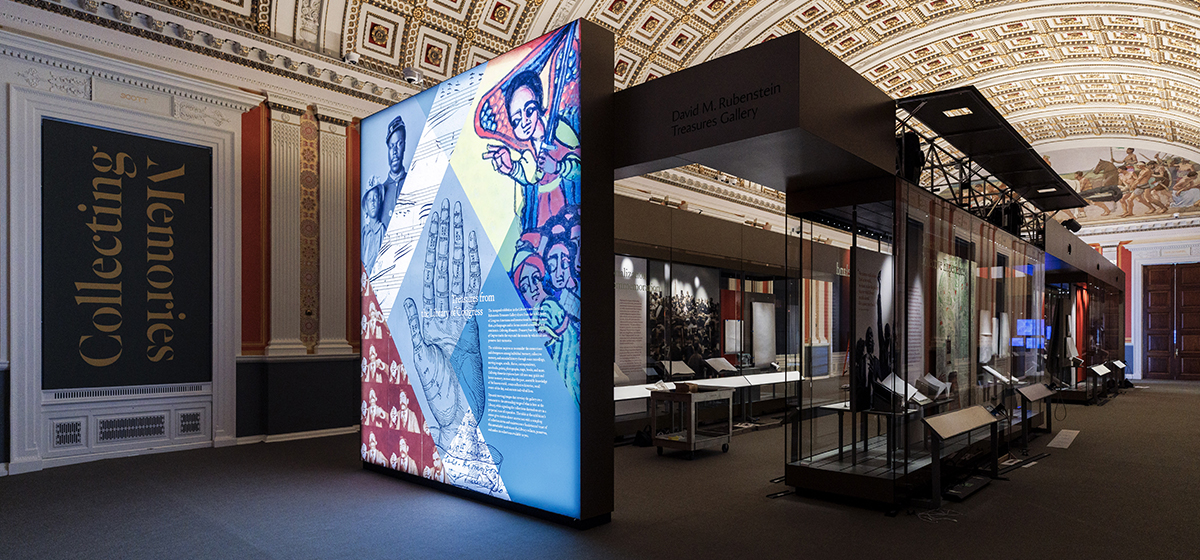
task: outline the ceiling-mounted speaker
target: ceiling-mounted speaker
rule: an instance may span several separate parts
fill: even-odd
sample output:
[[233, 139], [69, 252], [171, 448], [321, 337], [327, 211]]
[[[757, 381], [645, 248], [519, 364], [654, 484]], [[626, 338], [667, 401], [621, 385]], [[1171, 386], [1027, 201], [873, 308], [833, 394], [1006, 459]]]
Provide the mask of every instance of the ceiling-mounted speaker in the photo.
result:
[[925, 162], [925, 158], [921, 148], [920, 136], [913, 132], [905, 132], [897, 138], [898, 170], [902, 178], [913, 184], [919, 184], [922, 169]]

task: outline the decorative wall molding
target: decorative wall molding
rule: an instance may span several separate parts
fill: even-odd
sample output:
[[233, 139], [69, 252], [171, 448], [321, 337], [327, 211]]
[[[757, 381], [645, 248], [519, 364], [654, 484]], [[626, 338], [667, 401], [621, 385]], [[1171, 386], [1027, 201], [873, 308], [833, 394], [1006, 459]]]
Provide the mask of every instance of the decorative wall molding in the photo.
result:
[[[9, 360], [12, 397], [12, 473], [26, 472], [60, 464], [171, 449], [232, 444], [235, 438], [237, 311], [238, 294], [236, 254], [238, 173], [240, 120], [227, 118], [222, 125], [187, 121], [153, 111], [141, 111], [91, 100], [97, 78], [129, 91], [184, 101], [210, 112], [250, 107], [261, 99], [252, 94], [146, 68], [4, 31], [0, 31], [0, 88], [8, 111], [4, 134], [9, 164], [0, 169], [0, 206], [7, 218], [0, 250], [14, 256], [0, 259], [3, 293], [22, 297], [0, 299], [0, 310], [13, 330], [0, 333], [12, 346], [0, 346], [0, 359]], [[41, 202], [41, 118], [54, 118], [208, 147], [213, 150], [213, 314], [212, 381], [199, 391], [168, 386], [156, 392], [114, 390], [100, 393], [43, 392], [41, 386]], [[127, 437], [120, 431], [91, 432], [86, 441], [81, 430], [77, 446], [70, 437], [58, 441], [62, 446], [52, 451], [50, 433], [56, 419], [75, 418], [102, 430], [106, 418], [161, 415], [162, 438]], [[28, 87], [35, 76], [43, 80], [40, 90]], [[75, 85], [89, 83], [87, 96]], [[10, 212], [3, 206], [10, 202], [20, 211]]]
[[[197, 87], [187, 89], [193, 91], [218, 90], [213, 82], [239, 86], [244, 90], [284, 94], [299, 99], [310, 99], [348, 115], [363, 116], [377, 111], [380, 105], [387, 105], [414, 92], [403, 80], [371, 74], [335, 59], [301, 51], [287, 58], [298, 69], [292, 72], [286, 66], [281, 55], [270, 64], [260, 61], [261, 57], [242, 57], [235, 53], [229, 36], [214, 36], [225, 32], [219, 23], [205, 22], [201, 25], [173, 20], [171, 15], [151, 10], [168, 8], [161, 6], [140, 9], [178, 31], [158, 33], [140, 23], [144, 18], [135, 18], [132, 23], [124, 23], [110, 17], [105, 10], [92, 14], [45, 0], [9, 0], [0, 14], [0, 25], [32, 35], [49, 37], [110, 55], [135, 60], [205, 80], [195, 80]], [[377, 84], [380, 95], [374, 95], [323, 80], [324, 75], [356, 73], [360, 82]], [[271, 54], [278, 54], [284, 43], [273, 42], [265, 37], [253, 38], [247, 37], [235, 42]], [[122, 37], [97, 30], [97, 26], [127, 35]], [[167, 72], [146, 70], [150, 73], [165, 74]], [[177, 48], [163, 49], [163, 44]], [[118, 4], [128, 0], [112, 0]]]
[[[361, 429], [359, 425], [345, 427], [303, 432], [295, 432], [291, 433], [260, 436], [263, 443], [274, 443], [299, 440], [342, 435], [356, 433]], [[246, 443], [254, 443], [252, 440]]]
[[173, 105], [174, 113], [174, 117], [181, 120], [196, 122], [207, 125], [211, 119], [213, 127], [222, 127], [230, 121], [221, 111], [213, 107], [196, 104], [185, 100], [176, 99]]
[[35, 89], [57, 93], [61, 93], [81, 99], [91, 99], [91, 79], [58, 74], [51, 71], [42, 72], [36, 67], [31, 67], [15, 74], [23, 79], [28, 86]]
[[32, 38], [5, 33], [0, 40], [0, 55], [32, 63], [29, 69], [17, 73], [31, 88], [42, 89], [41, 83], [51, 84], [45, 91], [67, 94], [80, 99], [91, 99], [91, 80], [87, 78], [66, 76], [50, 69], [56, 69], [111, 81], [133, 87], [166, 94], [176, 97], [244, 112], [261, 101], [261, 96], [226, 88], [215, 88], [209, 83], [130, 64], [116, 64], [110, 59], [90, 53], [82, 53], [71, 48], [53, 44], [47, 44]]

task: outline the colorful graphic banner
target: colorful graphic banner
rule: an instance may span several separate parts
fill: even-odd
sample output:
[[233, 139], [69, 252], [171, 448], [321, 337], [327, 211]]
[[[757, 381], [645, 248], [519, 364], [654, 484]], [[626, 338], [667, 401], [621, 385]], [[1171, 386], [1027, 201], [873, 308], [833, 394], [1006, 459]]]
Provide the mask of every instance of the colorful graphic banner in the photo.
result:
[[102, 387], [211, 381], [212, 344], [212, 279], [211, 149], [44, 118], [42, 122], [42, 388], [47, 389]]
[[362, 458], [367, 462], [578, 519], [580, 512], [580, 103], [579, 24], [575, 22], [363, 120], [362, 135]]

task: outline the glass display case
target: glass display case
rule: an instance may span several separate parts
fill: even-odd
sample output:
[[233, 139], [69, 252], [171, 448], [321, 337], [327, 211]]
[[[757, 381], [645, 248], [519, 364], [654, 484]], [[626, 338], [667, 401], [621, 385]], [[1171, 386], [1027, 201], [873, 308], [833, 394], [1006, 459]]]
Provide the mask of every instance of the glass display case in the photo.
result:
[[[1044, 267], [1041, 250], [922, 189], [898, 180], [892, 198], [816, 210], [792, 217], [787, 227], [801, 229], [800, 288], [787, 297], [799, 304], [802, 331], [787, 343], [798, 364], [787, 364], [805, 374], [793, 396], [797, 405], [787, 424], [787, 482], [794, 487], [897, 504], [923, 485], [922, 496], [929, 496], [930, 436], [923, 419], [980, 404], [1000, 419], [999, 442], [1002, 453], [1012, 438], [1020, 437], [1022, 412], [1035, 426], [1047, 415], [1044, 402], [1026, 403], [1015, 390], [1044, 381], [1043, 342]], [[944, 442], [943, 457], [992, 443], [986, 427]]]
[[1058, 275], [1052, 276], [1047, 293], [1046, 319], [1048, 324], [1047, 364], [1051, 376], [1059, 389], [1056, 400], [1074, 404], [1090, 403], [1107, 394], [1116, 392], [1124, 377], [1125, 367], [1117, 366], [1124, 363], [1124, 293], [1116, 288], [1076, 274], [1071, 274], [1065, 279]]
[[[653, 424], [651, 415], [658, 417], [659, 425], [667, 425], [666, 410], [652, 410], [651, 391], [683, 382], [697, 385], [702, 390], [733, 390], [732, 407], [735, 429], [753, 429], [765, 423], [778, 423], [786, 409], [784, 385], [799, 378], [799, 371], [786, 372], [788, 331], [800, 331], [798, 305], [788, 314], [785, 296], [796, 290], [799, 280], [787, 278], [784, 265], [787, 234], [762, 222], [739, 223], [717, 218], [692, 208], [619, 198], [628, 216], [638, 212], [636, 227], [617, 227], [618, 253], [614, 256], [616, 343], [614, 371], [614, 397], [618, 435], [628, 436]], [[697, 410], [699, 423], [725, 421], [718, 411]]]

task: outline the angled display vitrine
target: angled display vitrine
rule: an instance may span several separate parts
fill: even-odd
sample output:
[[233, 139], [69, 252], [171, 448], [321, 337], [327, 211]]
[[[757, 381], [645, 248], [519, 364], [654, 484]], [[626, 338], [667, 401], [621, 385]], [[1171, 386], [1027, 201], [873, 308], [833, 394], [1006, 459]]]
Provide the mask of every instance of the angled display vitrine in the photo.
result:
[[[997, 445], [1003, 452], [1011, 439], [1022, 437], [1022, 416], [1034, 427], [1043, 423], [1046, 412], [1044, 403], [1025, 404], [1016, 389], [1044, 381], [1042, 319], [1044, 269], [1040, 250], [923, 189], [895, 180], [891, 189], [861, 203], [832, 208], [818, 208], [793, 217], [804, 239], [799, 265], [802, 282], [793, 299], [799, 304], [803, 329], [788, 341], [804, 376], [794, 395], [796, 406], [788, 424], [786, 480], [793, 487], [897, 504], [914, 495], [929, 496], [931, 440], [923, 418], [980, 405], [992, 411], [999, 421]], [[990, 448], [990, 430], [980, 428], [942, 442], [941, 457], [951, 459], [966, 448]], [[817, 368], [830, 374], [822, 380]]]
[[1088, 404], [1116, 391], [1125, 374], [1125, 325], [1124, 272], [1057, 222], [1048, 219], [1044, 231], [1047, 258], [1045, 319], [1046, 323], [1046, 360], [1048, 375], [1058, 390], [1053, 400], [1075, 404]]

